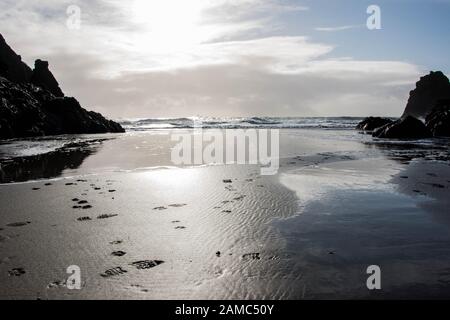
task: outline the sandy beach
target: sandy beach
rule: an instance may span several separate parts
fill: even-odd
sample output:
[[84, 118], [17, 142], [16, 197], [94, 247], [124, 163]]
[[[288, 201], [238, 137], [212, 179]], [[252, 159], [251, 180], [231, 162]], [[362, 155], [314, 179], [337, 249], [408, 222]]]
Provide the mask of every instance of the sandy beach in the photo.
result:
[[[0, 299], [243, 299], [446, 298], [450, 297], [450, 220], [447, 215], [450, 170], [447, 141], [384, 142], [351, 130], [283, 129], [280, 133], [280, 169], [275, 176], [262, 176], [257, 165], [206, 165], [176, 168], [170, 160], [171, 130], [154, 130], [113, 135], [59, 137], [72, 143], [63, 148], [29, 157], [14, 157], [9, 162], [2, 161], [2, 184], [0, 190]], [[383, 290], [372, 292], [366, 288], [367, 266], [375, 264], [381, 266]], [[68, 266], [80, 267], [82, 284], [80, 290], [69, 290], [66, 285]], [[23, 148], [23, 142], [11, 141], [1, 145], [3, 157]], [[37, 146], [49, 148], [48, 141], [38, 141]]]

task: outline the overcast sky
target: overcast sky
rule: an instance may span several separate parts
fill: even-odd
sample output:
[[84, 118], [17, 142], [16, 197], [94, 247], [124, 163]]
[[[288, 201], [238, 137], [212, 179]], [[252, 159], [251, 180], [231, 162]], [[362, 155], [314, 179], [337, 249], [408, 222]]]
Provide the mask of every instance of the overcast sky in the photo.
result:
[[[311, 1], [239, 0], [62, 0], [0, 0], [0, 31], [11, 46], [31, 66], [36, 58], [48, 60], [52, 70], [66, 94], [75, 96], [85, 107], [115, 118], [207, 116], [332, 116], [401, 115], [409, 93], [420, 76], [432, 70], [440, 70], [449, 75], [450, 29], [450, 0], [317, 0]], [[381, 30], [369, 30], [366, 25], [367, 7], [376, 3], [381, 9]], [[74, 4], [81, 9], [81, 29], [67, 28], [67, 7]]]

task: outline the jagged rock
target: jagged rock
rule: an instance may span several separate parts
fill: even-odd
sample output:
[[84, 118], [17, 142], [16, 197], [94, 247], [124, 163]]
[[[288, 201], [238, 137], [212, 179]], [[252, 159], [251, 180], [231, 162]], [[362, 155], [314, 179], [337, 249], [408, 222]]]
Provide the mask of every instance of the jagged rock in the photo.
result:
[[35, 68], [33, 72], [6, 43], [4, 39], [0, 34], [0, 139], [49, 135], [91, 133], [124, 132], [124, 130], [119, 124], [104, 118], [101, 114], [83, 109], [75, 98], [65, 97], [56, 80], [48, 69], [48, 62], [36, 60]]
[[431, 132], [428, 129], [423, 122], [411, 116], [406, 116], [390, 124], [388, 124], [375, 130], [373, 133], [374, 137], [382, 138], [401, 139], [417, 139], [428, 138], [432, 136]]
[[35, 85], [45, 89], [49, 91], [57, 97], [64, 97], [64, 94], [60, 88], [58, 82], [48, 68], [49, 64], [47, 61], [43, 61], [39, 59], [35, 61], [35, 67], [31, 76], [30, 82]]
[[105, 119], [101, 114], [83, 109], [75, 98], [64, 97], [62, 98], [56, 98], [46, 102], [42, 107], [42, 109], [51, 115], [50, 118], [51, 123], [57, 132], [62, 132], [74, 134], [83, 133], [92, 133], [115, 132], [123, 132], [122, 126], [112, 121]]
[[13, 83], [6, 79], [0, 77], [0, 139], [48, 135], [90, 133], [124, 132], [123, 128], [118, 124], [112, 121], [106, 119], [98, 113], [83, 109], [75, 98], [63, 97], [56, 97], [51, 93], [41, 88], [31, 84], [21, 84]]
[[420, 78], [420, 79], [416, 84], [416, 89], [410, 92], [410, 97], [404, 113], [402, 117], [411, 116], [418, 118], [425, 118], [432, 110], [438, 100], [446, 99], [450, 99], [450, 86], [449, 79], [440, 71], [435, 72], [430, 72], [430, 74]]
[[21, 56], [16, 54], [6, 42], [2, 35], [0, 33], [0, 76], [4, 77], [13, 82], [20, 83], [24, 83], [29, 81], [32, 73], [32, 70], [22, 61]]
[[426, 118], [426, 123], [425, 121], [427, 127], [435, 137], [450, 137], [450, 100], [442, 100], [438, 101], [436, 105], [431, 112]]
[[393, 121], [387, 118], [375, 117], [370, 117], [366, 118], [358, 124], [356, 128], [357, 130], [372, 131], [385, 125], [388, 124], [392, 123]]

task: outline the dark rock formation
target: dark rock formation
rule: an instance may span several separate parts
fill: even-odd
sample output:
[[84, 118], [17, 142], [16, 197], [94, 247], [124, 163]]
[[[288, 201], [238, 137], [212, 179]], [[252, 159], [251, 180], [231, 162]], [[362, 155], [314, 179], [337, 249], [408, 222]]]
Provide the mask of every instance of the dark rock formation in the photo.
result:
[[450, 86], [449, 79], [440, 71], [435, 72], [430, 72], [430, 74], [420, 78], [420, 79], [416, 84], [416, 89], [410, 92], [410, 96], [408, 103], [404, 112], [403, 117], [408, 116], [412, 116], [418, 118], [425, 118], [432, 110], [438, 100], [446, 99], [450, 99]]
[[425, 121], [427, 127], [435, 137], [450, 137], [450, 100], [448, 99], [446, 100], [439, 100], [436, 105], [431, 112], [426, 118], [426, 123]]
[[0, 139], [48, 135], [115, 132], [125, 132], [119, 124], [104, 118], [101, 114], [83, 109], [75, 98], [65, 97], [56, 80], [48, 69], [48, 63], [37, 59], [34, 72], [22, 61], [6, 43], [0, 34]]
[[13, 82], [20, 83], [25, 83], [29, 81], [31, 77], [32, 71], [21, 59], [21, 56], [17, 55], [8, 45], [2, 35], [0, 33], [0, 76], [4, 77]]
[[64, 94], [60, 88], [58, 82], [48, 68], [49, 65], [47, 61], [43, 61], [39, 59], [35, 61], [35, 68], [32, 73], [30, 81], [35, 85], [47, 90], [57, 97], [64, 97]]
[[118, 124], [112, 121], [106, 119], [98, 113], [87, 111], [81, 107], [75, 98], [63, 97], [56, 97], [48, 91], [45, 90], [32, 84], [21, 84], [13, 83], [4, 78], [0, 78], [0, 139], [48, 135], [91, 133], [124, 132], [123, 128]]
[[81, 107], [79, 103], [75, 98], [64, 97], [62, 98], [58, 98], [52, 99], [43, 104], [42, 109], [46, 112], [51, 115], [51, 122], [53, 130], [57, 132], [62, 132], [75, 134], [84, 133], [113, 132], [119, 132], [123, 131], [122, 127], [118, 124], [112, 121], [106, 119], [99, 113], [91, 111], [87, 111]]
[[375, 117], [368, 117], [359, 123], [356, 128], [358, 130], [368, 131], [372, 131], [385, 125], [392, 123], [393, 121], [387, 118]]
[[388, 124], [375, 130], [373, 133], [374, 137], [382, 138], [401, 139], [417, 139], [428, 138], [432, 136], [431, 132], [428, 129], [423, 122], [411, 116], [406, 116], [390, 124]]

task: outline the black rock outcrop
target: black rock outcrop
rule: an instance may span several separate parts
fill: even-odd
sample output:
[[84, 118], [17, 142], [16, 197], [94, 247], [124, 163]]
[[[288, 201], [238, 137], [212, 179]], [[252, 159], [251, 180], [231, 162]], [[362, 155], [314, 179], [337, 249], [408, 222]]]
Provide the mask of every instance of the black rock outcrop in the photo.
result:
[[438, 100], [446, 99], [450, 99], [450, 86], [449, 79], [440, 71], [433, 72], [421, 78], [416, 84], [416, 88], [410, 92], [410, 96], [406, 107], [403, 116], [412, 116], [416, 118], [423, 119], [432, 111]]
[[445, 100], [439, 100], [436, 105], [426, 118], [425, 123], [427, 127], [435, 137], [450, 137], [450, 99]]
[[32, 71], [22, 60], [20, 56], [15, 53], [6, 42], [2, 35], [0, 33], [0, 76], [5, 78], [13, 82], [20, 83], [28, 83], [31, 77]]
[[369, 131], [369, 132], [388, 124], [392, 123], [393, 122], [391, 119], [378, 117], [370, 117], [366, 118], [357, 125], [356, 129], [358, 130]]
[[372, 131], [372, 136], [380, 138], [407, 139], [419, 139], [433, 137], [450, 137], [450, 86], [449, 79], [440, 71], [433, 72], [423, 77], [416, 83], [416, 88], [410, 92], [408, 103], [401, 118], [394, 122], [387, 118], [369, 117], [365, 119], [357, 125], [356, 130]]
[[379, 128], [374, 131], [373, 134], [374, 137], [382, 138], [399, 139], [420, 139], [433, 137], [430, 131], [421, 120], [415, 118], [411, 116], [406, 116], [392, 123]]
[[30, 80], [33, 84], [49, 91], [57, 97], [64, 97], [64, 94], [60, 88], [58, 82], [48, 68], [49, 65], [47, 61], [43, 61], [39, 59], [35, 61], [35, 67], [31, 76]]
[[99, 113], [88, 111], [81, 107], [75, 98], [65, 97], [56, 80], [48, 68], [48, 62], [37, 60], [35, 64], [35, 70], [31, 70], [21, 59], [6, 43], [4, 39], [0, 34], [0, 139], [49, 135], [91, 133], [124, 132], [123, 128], [117, 123], [106, 119]]

